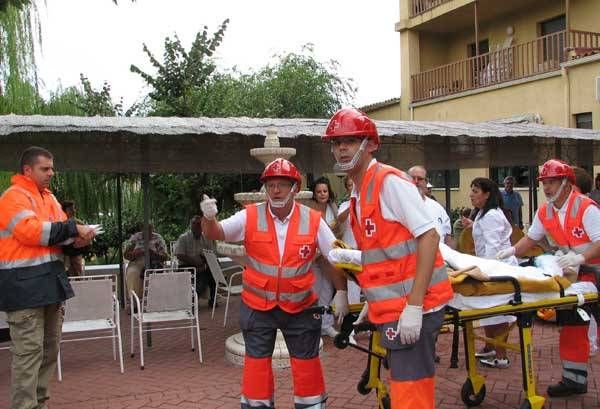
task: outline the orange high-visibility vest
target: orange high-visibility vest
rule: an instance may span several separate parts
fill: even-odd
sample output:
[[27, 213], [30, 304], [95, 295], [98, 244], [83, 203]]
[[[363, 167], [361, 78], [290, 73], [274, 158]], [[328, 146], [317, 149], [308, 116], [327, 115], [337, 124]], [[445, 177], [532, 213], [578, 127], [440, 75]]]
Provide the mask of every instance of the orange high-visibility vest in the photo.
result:
[[[552, 204], [548, 203], [544, 206], [540, 208], [537, 214], [540, 221], [550, 237], [565, 254], [571, 250], [578, 254], [582, 254], [593, 244], [583, 227], [583, 216], [586, 209], [590, 206], [597, 206], [596, 202], [589, 197], [573, 191], [569, 196], [564, 223], [564, 228], [560, 223], [559, 217]], [[600, 259], [597, 258], [592, 260], [586, 260], [586, 264], [581, 266], [581, 273], [600, 271]]]
[[303, 205], [295, 203], [289, 222], [283, 256], [280, 261], [280, 254], [274, 222], [266, 203], [246, 206], [247, 217], [244, 243], [248, 261], [243, 276], [243, 285], [242, 300], [251, 308], [263, 311], [269, 310], [277, 306], [289, 313], [297, 313], [314, 304], [318, 298], [311, 289], [315, 280], [311, 267], [317, 251], [317, 235], [321, 218], [320, 213]]
[[[385, 175], [394, 174], [410, 182], [406, 174], [392, 167], [378, 163], [369, 168], [364, 176], [360, 190], [360, 220], [355, 213], [356, 198], [351, 199], [351, 225], [359, 248], [362, 252], [363, 271], [356, 276], [369, 304], [369, 320], [375, 323], [383, 323], [397, 320], [405, 306], [415, 278], [417, 255], [417, 241], [407, 228], [398, 222], [385, 220], [382, 216], [379, 199]], [[423, 302], [423, 309], [428, 310], [445, 304], [452, 298], [453, 294], [441, 253], [437, 249], [433, 274]]]
[[8, 311], [41, 306], [63, 301], [72, 294], [64, 268], [62, 252], [61, 247], [49, 245], [52, 223], [65, 221], [67, 218], [59, 203], [49, 190], [39, 191], [34, 181], [23, 175], [18, 174], [12, 177], [12, 185], [0, 196], [0, 310]]

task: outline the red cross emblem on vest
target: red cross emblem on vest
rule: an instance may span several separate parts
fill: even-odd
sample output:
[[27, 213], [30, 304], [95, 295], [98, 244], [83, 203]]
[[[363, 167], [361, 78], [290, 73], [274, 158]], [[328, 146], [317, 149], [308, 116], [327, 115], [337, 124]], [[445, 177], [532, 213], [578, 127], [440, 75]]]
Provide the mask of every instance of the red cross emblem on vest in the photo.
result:
[[580, 239], [583, 237], [584, 233], [585, 233], [583, 229], [579, 227], [574, 227], [572, 230], [572, 235], [577, 238]]
[[385, 332], [386, 337], [390, 340], [394, 340], [398, 334], [398, 332], [394, 329], [390, 327]]
[[365, 220], [365, 232], [367, 237], [371, 237], [374, 235], [372, 234], [376, 232], [376, 224], [369, 218]]
[[302, 259], [306, 259], [310, 256], [311, 250], [311, 249], [308, 245], [304, 244], [299, 250], [299, 254]]

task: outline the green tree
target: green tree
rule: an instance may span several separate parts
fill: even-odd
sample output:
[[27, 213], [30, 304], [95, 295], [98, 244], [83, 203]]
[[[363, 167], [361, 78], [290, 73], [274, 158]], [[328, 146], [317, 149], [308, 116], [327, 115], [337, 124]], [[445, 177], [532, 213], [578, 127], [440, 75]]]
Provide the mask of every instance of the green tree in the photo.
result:
[[181, 116], [186, 117], [193, 116], [198, 111], [197, 102], [195, 95], [205, 93], [216, 70], [216, 65], [212, 58], [215, 51], [222, 41], [229, 20], [227, 19], [220, 26], [216, 32], [209, 36], [207, 25], [202, 32], [198, 32], [188, 52], [183, 47], [179, 38], [175, 35], [173, 41], [169, 37], [165, 37], [165, 49], [162, 63], [155, 57], [144, 43], [143, 49], [158, 72], [156, 76], [146, 73], [136, 66], [131, 64], [131, 71], [140, 75], [154, 89], [149, 95], [154, 105], [153, 115], [162, 116]]

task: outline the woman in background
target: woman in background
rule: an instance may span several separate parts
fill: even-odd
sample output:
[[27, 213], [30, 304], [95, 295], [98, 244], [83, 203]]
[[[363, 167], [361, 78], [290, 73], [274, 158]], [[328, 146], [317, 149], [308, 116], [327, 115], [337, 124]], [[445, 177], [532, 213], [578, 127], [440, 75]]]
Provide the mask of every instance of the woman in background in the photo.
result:
[[[331, 189], [330, 181], [325, 177], [320, 177], [314, 182], [312, 190], [313, 194], [311, 207], [320, 212], [322, 217], [336, 235], [336, 230], [338, 230], [337, 216], [338, 210], [335, 201], [335, 196]], [[313, 269], [316, 279], [313, 289], [319, 298], [319, 305], [329, 305], [333, 299], [334, 293], [334, 288], [329, 277], [332, 273], [331, 266], [322, 255], [317, 257], [313, 265]], [[322, 317], [322, 325], [321, 334], [334, 338], [338, 333], [333, 326], [334, 322], [334, 317], [330, 314], [324, 314]]]
[[[488, 178], [475, 178], [471, 184], [470, 199], [474, 209], [470, 219], [462, 218], [464, 228], [472, 226], [472, 232], [475, 248], [475, 256], [494, 260], [498, 251], [511, 247], [510, 237], [513, 230], [502, 209], [502, 196], [497, 184]], [[486, 344], [483, 350], [475, 354], [483, 365], [499, 368], [507, 368], [510, 364], [505, 348]], [[491, 338], [498, 337], [505, 333], [501, 340], [506, 342], [508, 338], [508, 323], [516, 319], [512, 316], [499, 316], [480, 320], [480, 324], [484, 327], [486, 337]], [[518, 265], [517, 259], [513, 256], [503, 261], [509, 264]]]

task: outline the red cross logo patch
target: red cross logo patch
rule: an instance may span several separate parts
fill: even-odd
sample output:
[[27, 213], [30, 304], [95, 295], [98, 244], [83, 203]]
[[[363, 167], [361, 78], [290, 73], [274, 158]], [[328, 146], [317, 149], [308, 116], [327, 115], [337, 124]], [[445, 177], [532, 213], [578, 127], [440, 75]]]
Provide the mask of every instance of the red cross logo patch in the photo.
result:
[[388, 340], [394, 340], [398, 334], [398, 331], [390, 327], [385, 332], [385, 334]]
[[373, 235], [376, 231], [376, 224], [369, 218], [365, 220], [365, 232], [367, 237], [372, 237]]
[[302, 259], [306, 259], [310, 256], [311, 252], [311, 248], [307, 245], [305, 243], [299, 250], [299, 254]]
[[577, 238], [580, 239], [583, 237], [584, 233], [585, 233], [583, 229], [579, 227], [574, 227], [572, 230], [572, 235]]

